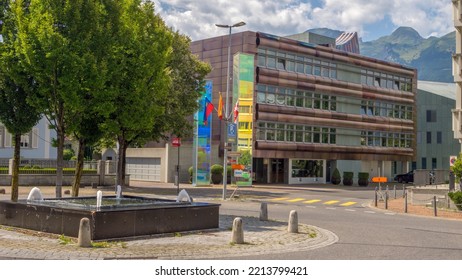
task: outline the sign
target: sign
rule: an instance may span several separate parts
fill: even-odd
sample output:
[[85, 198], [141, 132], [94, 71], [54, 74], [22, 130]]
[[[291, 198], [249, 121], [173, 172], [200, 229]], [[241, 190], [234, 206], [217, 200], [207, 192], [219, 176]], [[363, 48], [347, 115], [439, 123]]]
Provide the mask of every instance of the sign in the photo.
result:
[[231, 151], [227, 153], [227, 156], [230, 157], [240, 157], [241, 155], [241, 153], [236, 151]]
[[181, 138], [175, 137], [176, 138], [172, 138], [172, 146], [176, 147], [180, 147], [181, 145]]
[[243, 171], [239, 169], [235, 169], [234, 172], [234, 177], [238, 178], [243, 177]]
[[457, 156], [450, 156], [450, 166], [454, 166], [455, 161], [457, 160]]
[[372, 180], [372, 182], [377, 183], [386, 183], [387, 181], [387, 177], [373, 177]]
[[233, 143], [236, 142], [237, 130], [237, 125], [234, 123], [229, 123], [227, 127], [227, 138], [229, 143]]

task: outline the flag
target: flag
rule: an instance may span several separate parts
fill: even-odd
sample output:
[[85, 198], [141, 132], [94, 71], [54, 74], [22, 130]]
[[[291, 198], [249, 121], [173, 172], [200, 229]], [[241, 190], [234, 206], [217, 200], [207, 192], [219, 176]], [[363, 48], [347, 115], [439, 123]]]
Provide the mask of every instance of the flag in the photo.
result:
[[207, 97], [205, 97], [204, 102], [204, 109], [203, 124], [206, 125], [207, 125], [207, 121], [209, 116], [212, 112], [214, 108], [213, 104], [210, 101]]
[[238, 110], [239, 106], [239, 100], [237, 100], [237, 101], [234, 108], [234, 123], [237, 123], [237, 120], [239, 112]]
[[223, 116], [223, 101], [221, 93], [219, 93], [219, 98], [218, 109], [217, 114], [220, 120], [222, 120]]

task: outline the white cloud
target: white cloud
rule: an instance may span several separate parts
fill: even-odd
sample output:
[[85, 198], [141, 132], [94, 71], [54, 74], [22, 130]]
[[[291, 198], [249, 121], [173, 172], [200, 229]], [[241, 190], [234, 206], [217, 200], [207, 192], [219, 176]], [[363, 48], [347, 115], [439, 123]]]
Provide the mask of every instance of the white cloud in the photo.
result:
[[356, 31], [362, 36], [366, 34], [371, 25], [384, 23], [384, 28], [390, 29], [390, 33], [399, 26], [409, 26], [415, 28], [424, 38], [431, 35], [442, 36], [454, 30], [452, 19], [452, 2], [448, 0], [358, 0], [341, 1], [335, 0], [263, 0], [203, 0], [199, 1], [189, 0], [154, 0], [156, 8], [168, 25], [183, 33], [188, 35], [194, 40], [227, 34], [226, 30], [216, 27], [215, 23], [226, 24], [232, 24], [243, 20], [248, 24], [233, 31], [234, 32], [248, 30], [261, 31], [277, 35], [283, 35], [299, 33], [311, 28], [325, 27], [335, 29], [349, 31]]

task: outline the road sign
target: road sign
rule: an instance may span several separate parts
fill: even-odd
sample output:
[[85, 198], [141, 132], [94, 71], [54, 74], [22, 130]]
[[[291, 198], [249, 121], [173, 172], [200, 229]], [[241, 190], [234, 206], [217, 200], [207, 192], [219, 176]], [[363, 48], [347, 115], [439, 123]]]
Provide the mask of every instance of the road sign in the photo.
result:
[[229, 151], [227, 154], [228, 157], [240, 157], [241, 155], [241, 153], [237, 151]]
[[[229, 123], [227, 129], [228, 139], [232, 139], [235, 141], [235, 139], [237, 135], [237, 125], [234, 123]], [[230, 142], [229, 140], [227, 141]]]
[[386, 183], [387, 181], [387, 177], [373, 177], [372, 180], [372, 182], [377, 183]]
[[172, 138], [172, 146], [176, 147], [180, 147], [181, 145], [181, 138], [175, 137], [176, 138]]

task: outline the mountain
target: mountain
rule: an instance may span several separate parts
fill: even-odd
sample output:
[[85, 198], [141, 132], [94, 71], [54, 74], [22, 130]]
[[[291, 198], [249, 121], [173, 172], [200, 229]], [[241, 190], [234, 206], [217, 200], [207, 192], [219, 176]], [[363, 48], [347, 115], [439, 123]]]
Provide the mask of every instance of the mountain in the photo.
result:
[[[416, 68], [418, 72], [418, 79], [421, 80], [453, 83], [452, 68], [452, 55], [455, 51], [455, 31], [439, 38], [435, 37], [423, 38], [415, 29], [408, 27], [399, 27], [390, 35], [381, 37], [376, 40], [365, 42], [360, 41], [360, 49], [362, 55], [396, 63]], [[324, 28], [319, 28], [307, 30], [310, 32], [335, 38], [343, 32], [341, 31]]]

